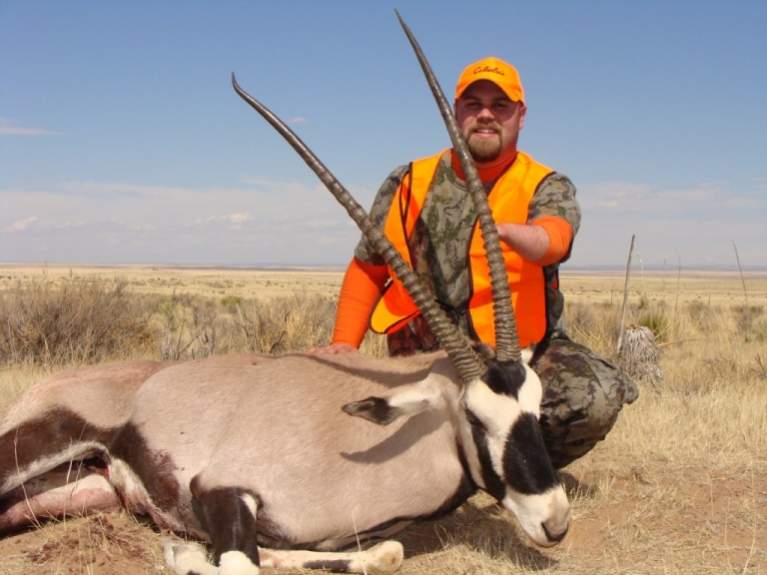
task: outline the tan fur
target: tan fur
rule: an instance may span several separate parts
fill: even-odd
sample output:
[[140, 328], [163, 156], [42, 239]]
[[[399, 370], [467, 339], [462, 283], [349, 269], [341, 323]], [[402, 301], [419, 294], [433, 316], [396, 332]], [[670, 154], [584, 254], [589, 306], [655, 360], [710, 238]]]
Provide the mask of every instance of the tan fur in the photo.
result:
[[142, 361], [140, 362], [117, 362], [62, 372], [33, 385], [9, 411], [0, 427], [0, 434], [24, 422], [38, 417], [55, 408], [66, 408], [78, 414], [94, 425], [101, 427], [112, 427], [121, 425], [127, 421], [133, 408], [133, 399], [137, 390], [151, 375], [167, 366], [167, 363]]
[[[396, 361], [367, 359], [360, 356], [337, 358], [295, 355], [256, 365], [225, 366], [219, 362], [183, 364], [166, 369], [149, 379], [136, 396], [133, 420], [154, 449], [172, 453], [183, 483], [200, 473], [200, 488], [248, 486], [263, 500], [263, 511], [292, 540], [307, 542], [344, 538], [372, 528], [390, 518], [427, 514], [435, 510], [457, 490], [463, 474], [457, 455], [456, 432], [445, 409], [425, 413], [384, 427], [342, 413], [343, 404], [371, 395], [386, 395], [400, 382], [412, 383], [425, 377], [435, 357]], [[180, 438], [180, 431], [193, 428], [196, 434], [188, 443]], [[441, 375], [446, 390], [458, 391], [450, 379]], [[200, 397], [205, 397], [205, 406], [200, 410]], [[195, 522], [191, 513], [185, 519]]]

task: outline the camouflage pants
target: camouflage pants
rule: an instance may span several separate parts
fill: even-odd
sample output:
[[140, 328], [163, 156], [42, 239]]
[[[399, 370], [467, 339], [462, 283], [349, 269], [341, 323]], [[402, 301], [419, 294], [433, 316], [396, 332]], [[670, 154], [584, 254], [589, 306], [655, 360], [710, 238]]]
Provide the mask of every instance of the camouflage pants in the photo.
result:
[[531, 366], [539, 376], [543, 389], [540, 420], [545, 442], [555, 468], [561, 468], [584, 455], [606, 436], [613, 426], [623, 405], [632, 403], [638, 396], [638, 390], [634, 382], [619, 369], [584, 346], [573, 341], [562, 332], [555, 331], [549, 339], [539, 345], [535, 352]]
[[[632, 403], [638, 396], [638, 388], [621, 370], [584, 346], [573, 341], [562, 332], [556, 330], [548, 339], [537, 346], [531, 364], [541, 380], [543, 391], [540, 420], [545, 442], [554, 466], [559, 469], [584, 455], [606, 436], [613, 426], [623, 405]], [[404, 328], [388, 336], [389, 355], [404, 355], [437, 349], [438, 343], [420, 316]]]

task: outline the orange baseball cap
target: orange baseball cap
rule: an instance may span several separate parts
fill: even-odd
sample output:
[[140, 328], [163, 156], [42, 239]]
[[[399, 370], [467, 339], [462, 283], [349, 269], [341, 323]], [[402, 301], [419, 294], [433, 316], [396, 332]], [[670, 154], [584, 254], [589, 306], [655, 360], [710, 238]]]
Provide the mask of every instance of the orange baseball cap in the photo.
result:
[[519, 74], [516, 68], [502, 59], [494, 57], [487, 57], [470, 64], [464, 69], [459, 77], [456, 87], [455, 99], [457, 100], [468, 87], [473, 83], [480, 80], [489, 80], [495, 84], [513, 101], [520, 101], [524, 103], [524, 92]]

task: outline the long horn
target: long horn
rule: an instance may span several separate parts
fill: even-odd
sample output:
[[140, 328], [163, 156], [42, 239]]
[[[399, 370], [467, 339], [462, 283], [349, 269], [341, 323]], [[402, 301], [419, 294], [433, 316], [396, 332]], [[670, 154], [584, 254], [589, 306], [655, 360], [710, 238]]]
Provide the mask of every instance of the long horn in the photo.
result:
[[496, 347], [496, 358], [500, 361], [519, 361], [521, 356], [518, 340], [515, 317], [512, 308], [507, 274], [497, 232], [487, 200], [487, 195], [479, 177], [466, 143], [444, 94], [434, 73], [419, 44], [410, 29], [396, 9], [395, 14], [415, 53], [436, 101], [448, 131], [449, 135], [466, 177], [467, 184], [477, 210], [490, 272], [494, 306], [494, 312]]
[[485, 371], [478, 357], [471, 347], [466, 345], [464, 335], [450, 320], [441, 308], [434, 302], [428, 289], [424, 287], [417, 275], [411, 270], [385, 236], [372, 222], [365, 211], [338, 180], [303, 141], [276, 115], [263, 104], [251, 96], [241, 88], [232, 73], [232, 82], [235, 92], [275, 128], [294, 149], [345, 209], [358, 226], [368, 242], [384, 259], [392, 268], [412, 298], [442, 347], [447, 353], [465, 384], [479, 377]]

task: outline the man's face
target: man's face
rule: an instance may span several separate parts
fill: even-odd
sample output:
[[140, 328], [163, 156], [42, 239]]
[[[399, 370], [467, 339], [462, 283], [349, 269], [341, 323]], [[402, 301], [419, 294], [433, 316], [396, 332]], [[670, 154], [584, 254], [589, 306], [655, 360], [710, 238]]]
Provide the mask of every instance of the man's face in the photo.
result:
[[516, 149], [519, 132], [523, 126], [526, 109], [524, 103], [511, 101], [498, 86], [488, 80], [480, 80], [470, 85], [456, 102], [455, 108], [457, 121], [467, 141], [470, 152], [478, 163], [489, 162], [498, 158], [502, 153]]

